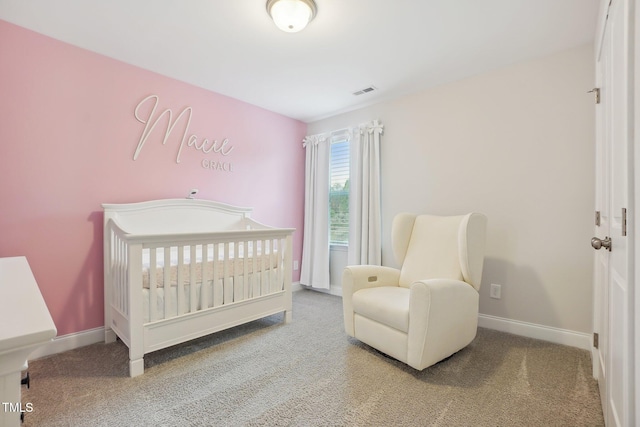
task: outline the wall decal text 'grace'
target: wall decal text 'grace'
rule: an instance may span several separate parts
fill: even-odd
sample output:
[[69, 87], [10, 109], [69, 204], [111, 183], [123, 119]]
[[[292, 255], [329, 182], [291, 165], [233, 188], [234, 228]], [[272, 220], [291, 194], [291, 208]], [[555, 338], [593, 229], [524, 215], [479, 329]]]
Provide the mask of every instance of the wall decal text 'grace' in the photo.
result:
[[[136, 119], [145, 126], [138, 142], [133, 158], [134, 162], [137, 159], [149, 136], [152, 132], [159, 121], [164, 115], [168, 115], [168, 120], [162, 144], [165, 145], [174, 128], [183, 117], [186, 117], [186, 123], [178, 151], [176, 157], [176, 163], [180, 163], [180, 157], [186, 141], [187, 147], [191, 147], [205, 154], [214, 153], [220, 154], [226, 156], [230, 154], [234, 147], [229, 145], [229, 141], [226, 137], [223, 141], [203, 139], [200, 142], [197, 135], [191, 134], [187, 140], [187, 135], [191, 121], [193, 109], [189, 106], [184, 108], [176, 118], [172, 121], [173, 114], [171, 109], [167, 109], [161, 112], [158, 116], [154, 116], [159, 102], [159, 95], [149, 95], [140, 102], [136, 107], [134, 113]], [[148, 117], [141, 117], [139, 111], [141, 107], [149, 102], [153, 103], [153, 106]]]

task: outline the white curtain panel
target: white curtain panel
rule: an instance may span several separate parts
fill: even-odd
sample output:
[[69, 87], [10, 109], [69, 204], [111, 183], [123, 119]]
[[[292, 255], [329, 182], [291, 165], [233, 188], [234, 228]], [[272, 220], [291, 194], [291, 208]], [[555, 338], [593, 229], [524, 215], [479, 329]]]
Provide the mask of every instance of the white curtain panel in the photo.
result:
[[350, 225], [349, 236], [348, 265], [381, 265], [382, 256], [381, 245], [380, 168], [380, 142], [383, 126], [376, 120], [372, 122], [362, 125], [354, 133], [354, 137], [350, 145], [351, 154], [350, 169], [349, 219]]
[[320, 289], [330, 289], [329, 256], [329, 188], [330, 158], [330, 142], [326, 136], [322, 135], [306, 136], [303, 146], [306, 150], [304, 229], [303, 246], [300, 283], [304, 285]]

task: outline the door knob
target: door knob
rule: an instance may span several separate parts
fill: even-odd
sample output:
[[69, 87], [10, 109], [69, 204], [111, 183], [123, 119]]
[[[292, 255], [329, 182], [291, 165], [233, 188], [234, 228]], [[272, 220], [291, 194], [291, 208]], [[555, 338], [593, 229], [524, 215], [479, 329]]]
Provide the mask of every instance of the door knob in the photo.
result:
[[591, 244], [594, 249], [598, 250], [602, 248], [603, 247], [608, 250], [611, 251], [611, 240], [608, 236], [603, 239], [600, 239], [594, 236], [591, 240]]

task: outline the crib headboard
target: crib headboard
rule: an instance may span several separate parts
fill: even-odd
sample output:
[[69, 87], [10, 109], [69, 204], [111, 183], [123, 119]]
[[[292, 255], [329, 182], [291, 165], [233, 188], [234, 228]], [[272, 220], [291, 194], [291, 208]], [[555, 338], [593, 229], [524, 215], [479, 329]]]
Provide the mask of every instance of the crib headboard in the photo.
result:
[[198, 199], [163, 199], [150, 201], [122, 204], [103, 204], [105, 225], [111, 219], [121, 228], [129, 234], [165, 234], [210, 232], [232, 230], [241, 230], [245, 228], [247, 219], [251, 216], [252, 208], [238, 207], [214, 201]]

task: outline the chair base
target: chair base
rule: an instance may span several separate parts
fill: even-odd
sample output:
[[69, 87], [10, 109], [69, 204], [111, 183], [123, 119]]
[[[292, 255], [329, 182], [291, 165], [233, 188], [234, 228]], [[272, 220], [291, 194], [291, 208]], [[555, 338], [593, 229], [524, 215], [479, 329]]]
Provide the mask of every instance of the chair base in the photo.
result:
[[355, 338], [368, 345], [406, 364], [407, 360], [408, 336], [404, 333], [388, 326], [357, 314], [354, 315]]

